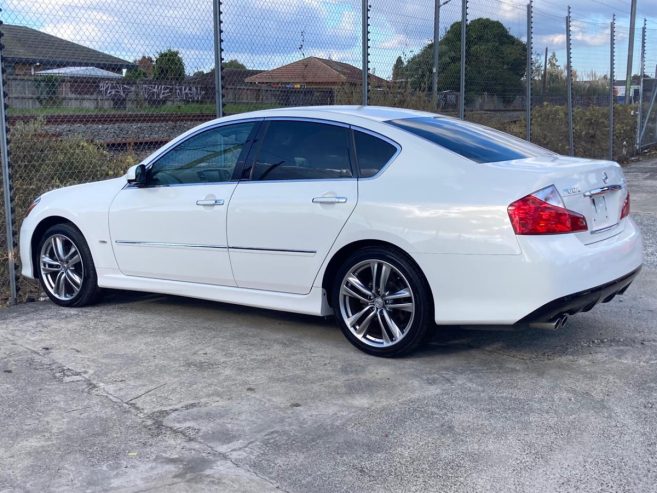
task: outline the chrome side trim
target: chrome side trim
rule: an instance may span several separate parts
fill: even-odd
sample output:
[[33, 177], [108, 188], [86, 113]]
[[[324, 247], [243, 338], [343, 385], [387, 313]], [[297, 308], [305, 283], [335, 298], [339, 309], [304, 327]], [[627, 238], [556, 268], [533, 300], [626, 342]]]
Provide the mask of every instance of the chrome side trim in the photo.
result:
[[130, 246], [140, 246], [166, 248], [190, 248], [207, 249], [230, 250], [255, 251], [267, 252], [284, 253], [304, 254], [313, 255], [318, 252], [311, 250], [276, 249], [269, 248], [251, 247], [237, 247], [231, 246], [203, 244], [181, 243], [155, 242], [145, 241], [115, 240], [115, 244]]
[[117, 240], [116, 239], [115, 244], [130, 246], [141, 246], [165, 248], [187, 248], [210, 249], [226, 250], [229, 247], [222, 245], [196, 244], [186, 243], [176, 243], [160, 242], [140, 241]]
[[609, 185], [587, 191], [582, 194], [586, 197], [591, 197], [603, 194], [612, 191], [618, 191], [623, 189], [623, 185]]
[[611, 230], [617, 227], [620, 223], [621, 222], [618, 222], [614, 224], [606, 227], [590, 231], [591, 234], [598, 234], [606, 232]]
[[255, 247], [250, 247], [230, 246], [229, 250], [255, 251], [267, 252], [284, 253], [309, 254], [315, 255], [318, 252], [311, 250], [302, 250], [280, 249], [265, 248]]
[[317, 118], [313, 117], [293, 116], [277, 116], [265, 116], [263, 121], [301, 121], [305, 122], [327, 124], [347, 128], [351, 125], [343, 122], [327, 119]]

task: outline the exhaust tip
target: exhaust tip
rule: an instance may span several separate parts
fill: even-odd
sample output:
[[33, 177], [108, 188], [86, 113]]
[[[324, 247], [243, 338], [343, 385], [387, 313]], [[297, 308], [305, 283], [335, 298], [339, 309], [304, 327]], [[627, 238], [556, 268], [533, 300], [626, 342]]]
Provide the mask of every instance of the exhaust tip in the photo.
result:
[[558, 330], [565, 326], [568, 320], [568, 315], [564, 313], [555, 318], [553, 321], [547, 322], [534, 322], [529, 324], [529, 327], [533, 329], [548, 330]]

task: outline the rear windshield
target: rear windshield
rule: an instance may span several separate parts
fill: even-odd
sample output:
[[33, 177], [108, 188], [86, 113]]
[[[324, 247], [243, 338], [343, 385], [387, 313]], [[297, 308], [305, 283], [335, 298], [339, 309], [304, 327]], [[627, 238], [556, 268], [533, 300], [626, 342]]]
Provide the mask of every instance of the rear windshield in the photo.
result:
[[386, 122], [405, 130], [461, 155], [478, 163], [489, 163], [542, 156], [553, 155], [550, 151], [505, 133], [472, 123], [441, 117], [419, 117], [414, 118], [391, 120]]

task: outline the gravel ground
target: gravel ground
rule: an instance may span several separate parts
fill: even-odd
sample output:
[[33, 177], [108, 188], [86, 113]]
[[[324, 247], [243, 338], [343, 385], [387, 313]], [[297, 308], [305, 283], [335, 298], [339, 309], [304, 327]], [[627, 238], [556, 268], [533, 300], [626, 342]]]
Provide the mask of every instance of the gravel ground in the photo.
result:
[[633, 197], [633, 215], [642, 228], [646, 244], [646, 267], [625, 295], [574, 318], [563, 331], [486, 332], [442, 329], [425, 349], [408, 358], [393, 360], [371, 358], [350, 347], [332, 322], [315, 318], [165, 296], [112, 293], [97, 307], [64, 310], [44, 301], [0, 310], [0, 491], [288, 491], [293, 492], [354, 491], [555, 492], [586, 491], [637, 492], [657, 491], [657, 162], [630, 165], [627, 175]]

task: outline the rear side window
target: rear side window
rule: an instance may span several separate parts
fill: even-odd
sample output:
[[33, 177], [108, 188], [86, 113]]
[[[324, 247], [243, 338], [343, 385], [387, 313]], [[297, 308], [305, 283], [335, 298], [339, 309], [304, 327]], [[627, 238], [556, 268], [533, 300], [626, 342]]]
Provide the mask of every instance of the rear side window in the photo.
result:
[[348, 128], [329, 124], [300, 121], [283, 121], [275, 120], [270, 122], [255, 162], [252, 176], [252, 180], [304, 180], [349, 178], [353, 176], [349, 157]]
[[483, 126], [457, 120], [441, 117], [420, 117], [407, 119], [391, 120], [387, 123], [408, 131], [476, 162], [481, 163], [496, 162], [550, 155], [554, 154], [540, 147], [502, 132], [497, 131]]
[[360, 173], [360, 177], [367, 178], [375, 175], [387, 164], [397, 151], [397, 148], [384, 140], [367, 133], [355, 130], [354, 135], [356, 154], [359, 166]]

